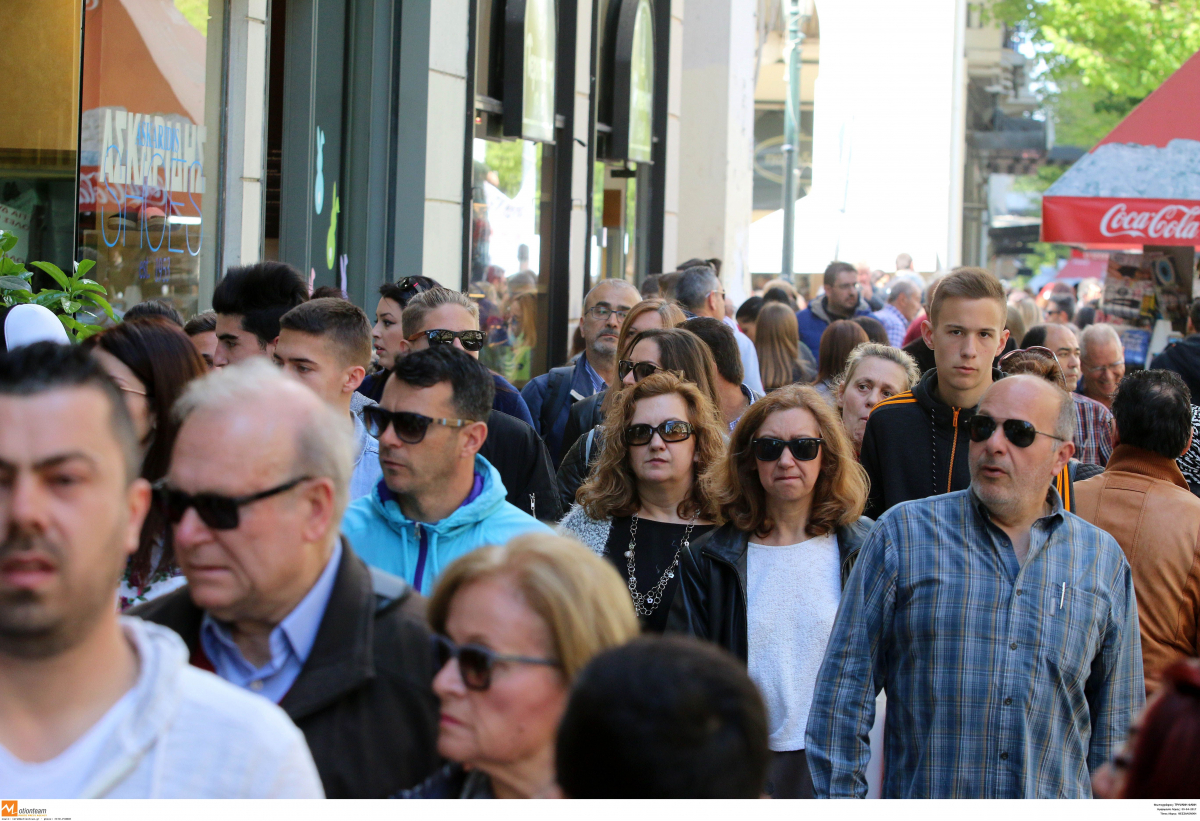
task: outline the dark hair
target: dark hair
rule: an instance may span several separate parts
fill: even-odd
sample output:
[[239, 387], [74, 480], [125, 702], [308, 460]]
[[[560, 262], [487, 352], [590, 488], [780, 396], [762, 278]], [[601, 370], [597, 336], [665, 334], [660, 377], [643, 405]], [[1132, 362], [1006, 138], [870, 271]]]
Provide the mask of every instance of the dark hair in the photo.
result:
[[1189, 309], [1189, 317], [1196, 332], [1200, 332], [1200, 298], [1193, 300]]
[[[147, 389], [146, 399], [154, 424], [152, 438], [141, 465], [141, 477], [153, 483], [164, 477], [169, 469], [171, 456], [179, 425], [170, 410], [190, 381], [207, 373], [207, 367], [191, 341], [182, 330], [161, 319], [132, 322], [126, 322], [87, 339], [82, 347], [89, 351], [99, 349], [115, 357], [128, 367]], [[154, 569], [152, 554], [167, 529], [161, 508], [155, 504], [148, 513], [142, 528], [138, 549], [129, 563], [131, 579], [135, 584], [144, 584]], [[157, 566], [170, 567], [174, 560], [169, 537], [162, 541], [163, 551]]]
[[659, 283], [661, 274], [649, 274], [643, 281], [639, 289], [643, 299], [656, 298], [660, 296], [660, 288]]
[[1079, 308], [1075, 314], [1074, 325], [1081, 330], [1095, 322], [1096, 307], [1090, 305]]
[[188, 321], [183, 327], [184, 331], [189, 337], [204, 333], [215, 332], [216, 324], [216, 313], [213, 311], [206, 311], [197, 315]]
[[1027, 329], [1019, 344], [1020, 348], [1041, 347], [1045, 347], [1049, 327], [1045, 324], [1040, 324]]
[[448, 345], [436, 345], [406, 355], [398, 359], [391, 376], [412, 387], [425, 388], [449, 381], [452, 391], [452, 402], [456, 410], [463, 418], [475, 421], [486, 421], [492, 408], [495, 391], [493, 379], [485, 366], [465, 352]]
[[630, 356], [638, 343], [644, 340], [653, 340], [659, 348], [660, 365], [665, 370], [674, 372], [697, 386], [713, 403], [715, 407], [720, 407], [715, 380], [716, 370], [711, 351], [697, 335], [681, 327], [675, 328], [649, 329], [630, 338], [624, 356]]
[[339, 298], [316, 298], [297, 306], [281, 317], [280, 322], [281, 329], [286, 329], [314, 336], [330, 338], [342, 363], [369, 367], [373, 353], [371, 324], [362, 309], [350, 302]]
[[722, 321], [711, 317], [697, 317], [683, 322], [680, 327], [697, 335], [708, 347], [712, 355], [717, 373], [724, 380], [735, 385], [741, 385], [744, 379], [744, 372], [737, 340], [732, 329]]
[[843, 372], [851, 351], [860, 344], [871, 341], [861, 326], [849, 320], [835, 320], [823, 332], [820, 339], [818, 358], [818, 372], [813, 383], [818, 383], [835, 378]]
[[[379, 295], [395, 302], [403, 309], [412, 297], [425, 291], [441, 287], [435, 280], [424, 276], [414, 276], [404, 278], [399, 283], [385, 282], [379, 286]], [[405, 283], [403, 287], [400, 283]]]
[[348, 299], [346, 293], [336, 286], [326, 285], [328, 286], [321, 286], [313, 290], [308, 299], [334, 298], [344, 300]]
[[834, 286], [839, 275], [847, 272], [857, 274], [857, 268], [849, 263], [838, 261], [834, 261], [829, 264], [825, 270], [823, 276], [823, 284], [826, 289], [830, 288]]
[[123, 317], [123, 321], [132, 321], [149, 318], [162, 318], [180, 327], [184, 325], [182, 317], [172, 304], [163, 299], [151, 299], [134, 305], [127, 309]]
[[1061, 311], [1067, 314], [1067, 322], [1071, 322], [1074, 317], [1076, 309], [1076, 300], [1072, 297], [1068, 295], [1052, 295], [1048, 301], [1054, 306], [1050, 310], [1053, 312]]
[[703, 306], [707, 295], [713, 291], [721, 288], [720, 282], [714, 270], [706, 264], [682, 269], [675, 285], [675, 299], [687, 310], [694, 313]]
[[640, 799], [759, 798], [764, 790], [769, 760], [767, 718], [762, 699], [742, 664], [720, 648], [690, 637], [671, 635], [659, 637], [643, 637], [597, 655], [578, 675], [558, 730], [556, 749], [557, 781], [570, 798], [636, 798]]
[[772, 287], [765, 292], [762, 298], [763, 303], [777, 302], [788, 306], [794, 311], [798, 310], [798, 305], [795, 299], [785, 289], [778, 287]]
[[742, 322], [751, 322], [756, 321], [758, 314], [762, 307], [765, 301], [763, 297], [755, 296], [751, 296], [742, 303], [737, 309], [735, 315], [735, 319]]
[[1191, 399], [1188, 387], [1177, 373], [1165, 370], [1142, 370], [1129, 373], [1121, 380], [1111, 408], [1120, 442], [1147, 450], [1173, 460], [1183, 455], [1191, 430]]
[[266, 261], [251, 265], [230, 268], [214, 290], [212, 301], [213, 308], [217, 314], [241, 316], [241, 327], [258, 338], [260, 347], [264, 347], [278, 337], [280, 317], [294, 307], [307, 300], [309, 295], [306, 282], [298, 270], [282, 262]]
[[873, 316], [863, 315], [852, 317], [851, 321], [859, 325], [867, 335], [868, 341], [873, 342], [878, 344], [889, 345], [890, 343], [886, 330], [881, 322]]
[[[140, 464], [140, 447], [128, 409], [121, 392], [100, 365], [83, 346], [64, 345], [52, 342], [37, 342], [0, 353], [0, 395], [17, 396], [34, 396], [55, 390], [94, 387], [108, 400], [111, 430], [124, 456], [126, 480], [132, 482], [138, 475]], [[90, 404], [77, 409], [77, 413], [85, 413], [95, 407]]]
[[1158, 698], [1145, 710], [1133, 746], [1133, 752], [1121, 797], [1148, 799], [1200, 799], [1200, 669], [1194, 659], [1176, 661], [1164, 671]]

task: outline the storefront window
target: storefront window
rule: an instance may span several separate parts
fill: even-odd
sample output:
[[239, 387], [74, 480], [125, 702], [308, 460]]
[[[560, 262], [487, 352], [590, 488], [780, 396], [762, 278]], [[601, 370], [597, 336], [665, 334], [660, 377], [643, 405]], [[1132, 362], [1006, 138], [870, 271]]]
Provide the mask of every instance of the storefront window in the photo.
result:
[[83, 0], [40, 0], [4, 3], [4, 29], [6, 48], [0, 50], [0, 73], [7, 89], [0, 124], [0, 229], [17, 236], [18, 242], [10, 255], [21, 261], [47, 260], [68, 269], [74, 257], [74, 211], [78, 129], [80, 23]]
[[196, 312], [199, 299], [199, 272], [207, 235], [214, 230], [202, 211], [206, 191], [216, 191], [214, 143], [218, 129], [206, 117], [208, 0], [85, 0], [78, 240], [81, 255], [97, 259], [92, 276], [105, 286], [118, 313], [145, 299], [166, 298], [187, 316]]

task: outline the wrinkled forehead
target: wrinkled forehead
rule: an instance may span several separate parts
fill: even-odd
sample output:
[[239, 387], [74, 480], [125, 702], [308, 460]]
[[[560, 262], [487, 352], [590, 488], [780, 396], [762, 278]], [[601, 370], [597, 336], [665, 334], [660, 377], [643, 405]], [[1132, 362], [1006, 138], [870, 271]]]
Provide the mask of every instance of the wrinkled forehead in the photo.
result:
[[986, 391], [978, 406], [978, 413], [1002, 420], [1015, 419], [1031, 422], [1041, 430], [1050, 430], [1057, 419], [1061, 398], [1055, 387], [1042, 378], [1029, 375], [1008, 376], [996, 382]]
[[589, 296], [585, 308], [589, 309], [603, 303], [612, 308], [626, 310], [641, 301], [640, 293], [629, 283], [622, 281], [599, 284]]

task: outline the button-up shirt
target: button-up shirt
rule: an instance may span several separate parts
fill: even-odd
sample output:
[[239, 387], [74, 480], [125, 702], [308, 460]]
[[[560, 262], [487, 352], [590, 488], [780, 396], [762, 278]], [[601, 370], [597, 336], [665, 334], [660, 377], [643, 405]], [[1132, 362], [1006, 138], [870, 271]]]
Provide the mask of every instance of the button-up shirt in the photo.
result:
[[[593, 394], [605, 389], [608, 385], [601, 376], [597, 373], [588, 360], [586, 354], [582, 354], [585, 375], [590, 380]], [[587, 397], [578, 397], [582, 399]]]
[[1090, 774], [1117, 750], [1144, 699], [1138, 620], [1130, 567], [1113, 537], [1064, 510], [1057, 492], [1049, 491], [1050, 512], [1032, 525], [1027, 558], [1019, 564], [1008, 536], [995, 524], [971, 489], [898, 505], [882, 516], [865, 543], [847, 583], [817, 683], [806, 738], [807, 757], [817, 797], [863, 797], [866, 792], [865, 771], [877, 692], [887, 690], [886, 753], [883, 797], [958, 798], [1081, 798], [1091, 796]]
[[889, 303], [871, 315], [884, 326], [890, 345], [897, 348], [901, 347], [908, 329], [909, 323], [901, 311]]
[[1091, 464], [1105, 466], [1113, 452], [1112, 435], [1112, 416], [1110, 411], [1098, 402], [1073, 392], [1071, 395], [1077, 412], [1077, 424], [1074, 440], [1076, 450], [1074, 457], [1084, 464]]
[[269, 634], [270, 660], [258, 669], [247, 661], [233, 639], [228, 625], [218, 621], [206, 612], [200, 628], [200, 641], [204, 652], [219, 677], [242, 688], [258, 693], [277, 703], [285, 696], [299, 674], [311, 651], [332, 592], [342, 554], [340, 539], [335, 545], [332, 556], [316, 583], [299, 603]]

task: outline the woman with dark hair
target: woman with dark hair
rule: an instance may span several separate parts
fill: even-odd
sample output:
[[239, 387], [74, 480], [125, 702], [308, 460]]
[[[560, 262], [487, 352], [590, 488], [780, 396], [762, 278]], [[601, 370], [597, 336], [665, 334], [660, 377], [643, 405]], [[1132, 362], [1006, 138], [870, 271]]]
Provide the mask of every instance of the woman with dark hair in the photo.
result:
[[376, 309], [376, 322], [372, 330], [373, 345], [377, 360], [378, 369], [364, 379], [356, 391], [376, 402], [380, 400], [387, 374], [394, 365], [396, 356], [401, 350], [404, 339], [401, 317], [403, 310], [414, 296], [425, 291], [441, 287], [436, 281], [424, 276], [410, 276], [394, 283], [383, 283], [379, 289], [380, 296]]
[[869, 315], [855, 316], [851, 321], [859, 325], [867, 335], [869, 341], [877, 344], [888, 345], [890, 344], [885, 327], [879, 320]]
[[860, 325], [851, 320], [835, 320], [822, 332], [818, 355], [818, 372], [812, 383], [820, 395], [832, 406], [836, 405], [836, 387], [837, 379], [844, 371], [851, 352], [860, 344], [869, 342], [867, 334]]
[[559, 526], [560, 533], [574, 537], [611, 562], [622, 573], [645, 631], [663, 632], [669, 606], [678, 586], [677, 571], [680, 556], [692, 540], [706, 533], [719, 518], [711, 493], [697, 481], [702, 466], [719, 460], [724, 452], [723, 428], [715, 404], [704, 391], [672, 372], [657, 372], [614, 394], [614, 404], [604, 423], [604, 444], [594, 473], [579, 489], [578, 500]]
[[771, 780], [776, 798], [811, 798], [813, 793], [805, 752], [805, 730], [815, 685], [846, 579], [873, 522], [862, 515], [867, 495], [867, 477], [836, 413], [810, 385], [791, 385], [777, 389], [752, 405], [739, 421], [724, 457], [709, 462], [701, 483], [727, 523], [692, 545], [679, 560], [679, 589], [671, 605], [666, 629], [688, 633], [723, 646], [747, 665], [767, 704], [772, 755]]
[[[165, 319], [148, 318], [120, 324], [86, 340], [84, 344], [122, 391], [142, 447], [142, 477], [152, 484], [163, 478], [167, 472], [178, 427], [171, 415], [171, 408], [189, 382], [207, 372], [204, 361], [182, 329]], [[143, 524], [137, 550], [128, 562], [120, 592], [122, 610], [170, 591], [184, 583], [178, 571], [160, 506], [152, 505]]]

